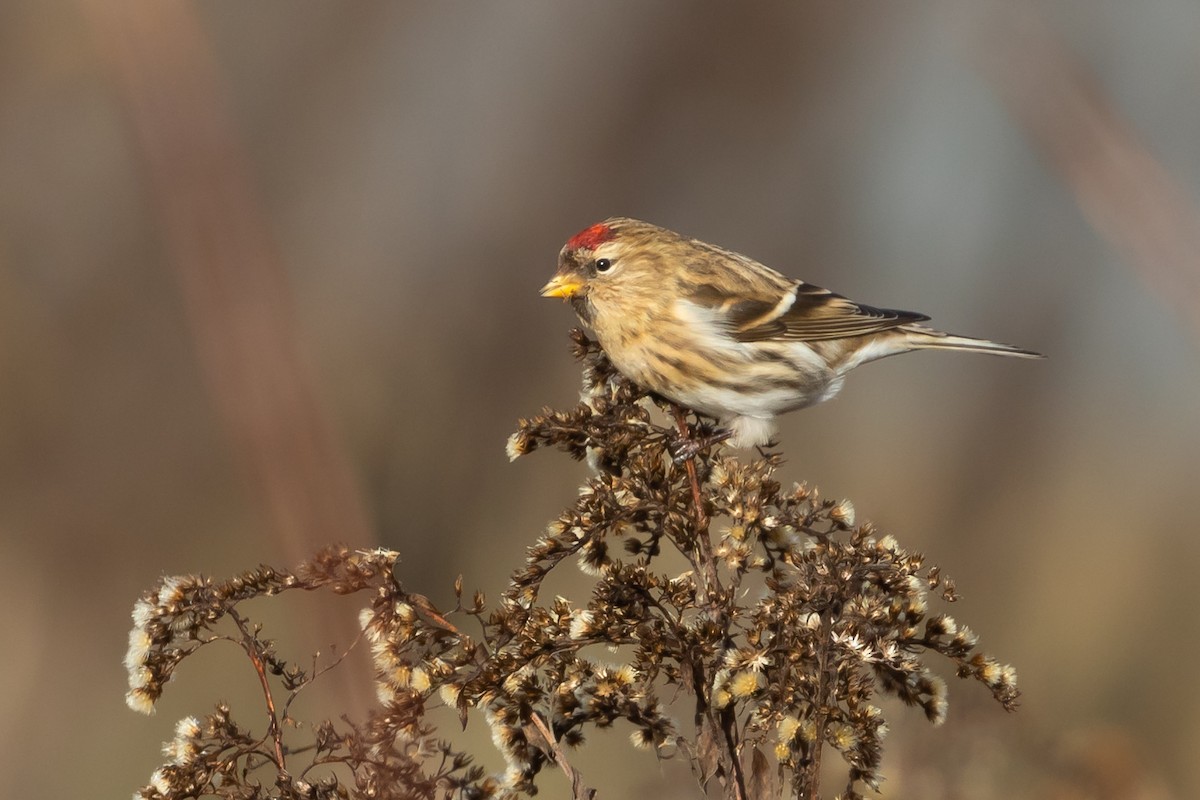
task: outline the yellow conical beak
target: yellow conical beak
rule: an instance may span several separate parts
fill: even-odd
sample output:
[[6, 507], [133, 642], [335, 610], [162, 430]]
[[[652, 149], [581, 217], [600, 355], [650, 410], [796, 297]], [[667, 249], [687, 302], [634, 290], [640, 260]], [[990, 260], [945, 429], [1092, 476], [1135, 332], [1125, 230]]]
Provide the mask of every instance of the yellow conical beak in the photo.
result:
[[576, 276], [568, 274], [554, 276], [540, 291], [541, 296], [568, 299], [580, 293], [584, 286], [583, 282]]

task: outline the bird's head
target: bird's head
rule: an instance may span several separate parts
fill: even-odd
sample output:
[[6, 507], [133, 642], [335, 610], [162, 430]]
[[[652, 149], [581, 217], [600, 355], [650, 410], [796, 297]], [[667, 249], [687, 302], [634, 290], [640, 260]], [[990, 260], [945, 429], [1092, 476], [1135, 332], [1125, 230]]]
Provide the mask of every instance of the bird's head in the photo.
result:
[[595, 304], [605, 305], [609, 301], [629, 300], [630, 296], [654, 289], [659, 265], [657, 251], [666, 239], [678, 236], [651, 224], [627, 218], [611, 218], [584, 229], [569, 239], [560, 252], [556, 274], [541, 290], [542, 296], [569, 299], [578, 313], [588, 320]]

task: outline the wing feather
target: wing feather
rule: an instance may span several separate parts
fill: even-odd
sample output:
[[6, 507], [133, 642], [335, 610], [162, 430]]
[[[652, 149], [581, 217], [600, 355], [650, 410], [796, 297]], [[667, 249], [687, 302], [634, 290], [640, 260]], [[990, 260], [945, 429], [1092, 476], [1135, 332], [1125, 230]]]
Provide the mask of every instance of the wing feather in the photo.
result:
[[743, 291], [752, 287], [755, 291], [733, 295], [712, 284], [706, 284], [698, 288], [696, 299], [703, 304], [720, 312], [733, 336], [743, 342], [776, 340], [793, 341], [817, 341], [867, 335], [930, 319], [926, 315], [901, 310], [885, 309], [857, 303], [830, 291], [804, 282], [791, 282], [788, 288], [773, 286], [738, 287]]

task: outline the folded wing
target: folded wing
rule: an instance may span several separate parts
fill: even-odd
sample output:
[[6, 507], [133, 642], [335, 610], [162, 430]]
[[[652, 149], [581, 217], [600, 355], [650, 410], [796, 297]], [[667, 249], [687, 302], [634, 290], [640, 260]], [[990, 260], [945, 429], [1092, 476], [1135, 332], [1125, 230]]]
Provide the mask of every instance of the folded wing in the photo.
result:
[[857, 303], [830, 291], [801, 281], [781, 287], [759, 285], [740, 287], [736, 295], [713, 285], [698, 286], [697, 301], [719, 312], [732, 335], [742, 342], [775, 340], [790, 341], [817, 341], [873, 334], [929, 319], [926, 315], [905, 311], [879, 308]]

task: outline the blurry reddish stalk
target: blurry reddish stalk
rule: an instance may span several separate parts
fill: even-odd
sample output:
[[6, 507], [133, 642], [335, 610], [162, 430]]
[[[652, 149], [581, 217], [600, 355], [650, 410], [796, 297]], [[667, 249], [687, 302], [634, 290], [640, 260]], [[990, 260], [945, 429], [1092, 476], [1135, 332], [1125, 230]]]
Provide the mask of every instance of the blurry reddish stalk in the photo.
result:
[[[102, 55], [108, 61], [144, 165], [149, 199], [161, 222], [166, 258], [178, 274], [205, 380], [214, 403], [229, 430], [231, 442], [268, 517], [276, 558], [293, 564], [331, 540], [366, 546], [374, 545], [375, 536], [345, 448], [318, 398], [294, 316], [287, 276], [253, 185], [251, 172], [228, 107], [223, 83], [192, 4], [179, 0], [164, 2], [82, 0]], [[347, 640], [347, 625], [325, 609], [313, 627], [323, 643]]]
[[1170, 306], [1183, 314], [1200, 336], [1200, 210], [1148, 148], [1103, 91], [1101, 83], [1044, 20], [1031, 2], [984, 2], [971, 37], [971, 49], [985, 76], [993, 83], [1009, 109], [1071, 191], [1087, 220], [1111, 245], [1120, 251], [1139, 276]]

